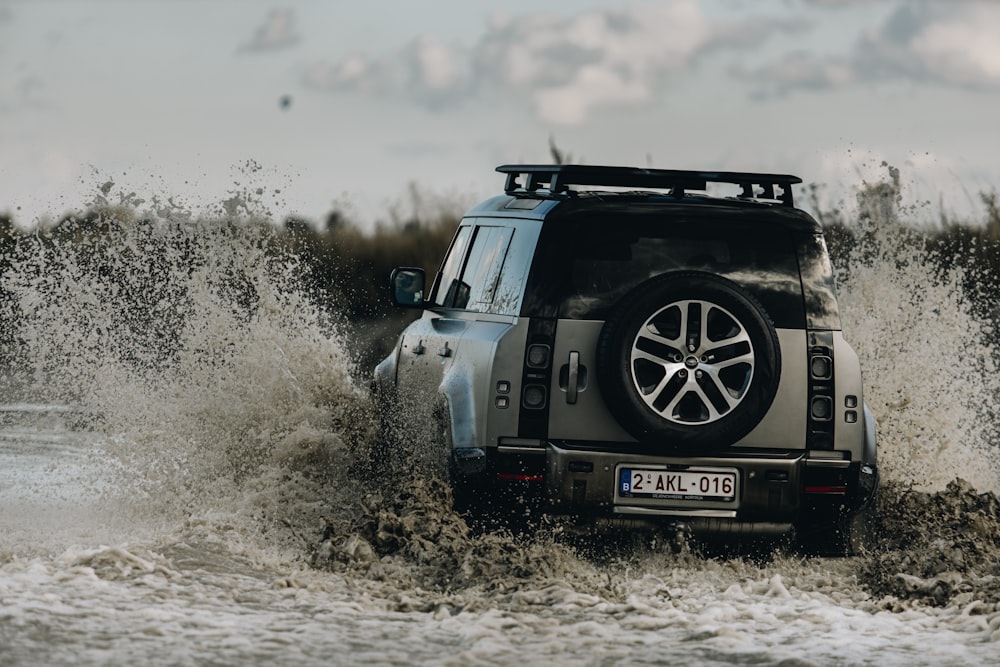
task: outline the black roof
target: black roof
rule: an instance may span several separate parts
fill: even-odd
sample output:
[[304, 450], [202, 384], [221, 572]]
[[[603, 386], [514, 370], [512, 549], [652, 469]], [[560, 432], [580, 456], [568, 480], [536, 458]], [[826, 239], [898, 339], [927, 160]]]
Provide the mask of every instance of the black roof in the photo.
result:
[[[627, 167], [565, 164], [561, 165], [501, 165], [495, 170], [507, 175], [505, 190], [508, 195], [527, 194], [538, 196], [556, 196], [568, 194], [571, 186], [608, 187], [667, 190], [679, 200], [690, 190], [704, 191], [709, 183], [735, 184], [743, 189], [738, 199], [753, 200], [771, 200], [792, 208], [793, 202], [791, 186], [802, 182], [802, 178], [792, 175], [740, 172], [720, 172], [652, 169]], [[519, 180], [522, 174], [525, 178], [523, 184]]]

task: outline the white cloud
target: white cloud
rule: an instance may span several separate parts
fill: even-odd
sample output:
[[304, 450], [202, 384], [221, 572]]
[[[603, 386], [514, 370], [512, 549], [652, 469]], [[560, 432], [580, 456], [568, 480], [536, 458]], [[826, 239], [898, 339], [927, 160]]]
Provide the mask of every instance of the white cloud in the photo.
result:
[[802, 52], [785, 56], [782, 60], [750, 71], [740, 70], [740, 75], [756, 83], [758, 95], [783, 94], [794, 90], [835, 88], [861, 81], [885, 81], [907, 79], [964, 88], [1000, 90], [1000, 3], [971, 0], [955, 0], [949, 3], [918, 0], [899, 4], [883, 25], [860, 36], [850, 56], [825, 57]]
[[305, 82], [314, 88], [327, 89], [359, 90], [364, 91], [371, 90], [376, 84], [373, 75], [371, 62], [363, 56], [354, 54], [333, 65], [325, 63], [318, 63], [305, 70]]
[[911, 39], [908, 45], [917, 61], [921, 63], [927, 73], [944, 81], [963, 85], [1000, 87], [1000, 5], [982, 3], [952, 8], [947, 13], [941, 12]]
[[716, 31], [693, 2], [674, 2], [615, 10], [588, 12], [567, 21], [541, 18], [531, 22], [515, 23], [512, 28], [490, 34], [482, 53], [488, 56], [488, 74], [500, 79], [507, 88], [530, 95], [539, 116], [545, 122], [560, 125], [579, 125], [597, 109], [612, 107], [633, 107], [646, 103], [662, 90], [671, 77], [687, 69], [700, 51], [712, 44]]
[[647, 102], [651, 95], [649, 87], [642, 82], [628, 77], [621, 72], [602, 65], [592, 65], [580, 68], [572, 80], [561, 86], [548, 87], [537, 91], [534, 96], [538, 115], [543, 122], [559, 125], [581, 125], [593, 110], [604, 107], [634, 106]]
[[353, 54], [335, 63], [316, 63], [305, 72], [306, 85], [319, 89], [361, 92], [366, 94], [381, 95], [401, 94], [414, 98], [417, 102], [433, 108], [446, 104], [462, 95], [471, 80], [467, 55], [443, 43], [434, 36], [424, 34], [392, 56], [376, 59], [360, 54]]
[[264, 24], [257, 29], [253, 37], [242, 49], [250, 51], [270, 51], [288, 47], [297, 43], [300, 38], [294, 29], [294, 11], [289, 9], [276, 9], [271, 11]]
[[650, 103], [676, 78], [689, 70], [698, 58], [711, 51], [726, 48], [744, 48], [756, 44], [774, 30], [788, 28], [780, 23], [759, 21], [737, 25], [709, 20], [696, 0], [667, 0], [656, 3], [585, 12], [569, 19], [539, 13], [514, 17], [494, 14], [481, 41], [466, 49], [444, 44], [434, 37], [425, 35], [394, 54], [373, 58], [356, 54], [332, 64], [315, 64], [306, 80], [315, 87], [408, 97], [431, 108], [460, 103], [472, 96], [498, 94], [523, 98], [544, 122], [555, 125], [580, 125], [599, 109], [636, 107]]
[[430, 90], [446, 91], [459, 84], [465, 76], [459, 56], [454, 50], [448, 47], [432, 36], [423, 36], [414, 43], [412, 51], [413, 58], [412, 63], [414, 70], [414, 79], [419, 81], [420, 85]]

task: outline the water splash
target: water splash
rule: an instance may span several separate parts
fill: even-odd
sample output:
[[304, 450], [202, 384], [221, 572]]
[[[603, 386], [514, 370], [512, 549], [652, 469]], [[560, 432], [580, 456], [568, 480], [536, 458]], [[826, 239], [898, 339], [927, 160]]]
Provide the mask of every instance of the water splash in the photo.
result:
[[132, 512], [167, 523], [194, 516], [244, 517], [259, 528], [316, 518], [316, 504], [337, 501], [337, 490], [349, 484], [350, 444], [367, 438], [372, 420], [364, 392], [353, 377], [349, 353], [333, 318], [298, 288], [303, 265], [266, 223], [252, 220], [194, 221], [147, 212], [141, 218], [134, 207], [119, 204], [99, 207], [44, 234], [23, 237], [8, 257], [3, 287], [15, 302], [16, 375], [26, 396], [85, 407], [107, 439], [105, 453], [115, 458], [120, 473], [112, 488]]
[[880, 468], [885, 478], [930, 490], [941, 490], [955, 478], [963, 478], [982, 491], [1000, 492], [1000, 451], [994, 426], [1000, 394], [1000, 378], [992, 323], [978, 313], [965, 285], [986, 279], [973, 264], [954, 263], [946, 270], [927, 248], [929, 239], [919, 230], [919, 210], [900, 209], [901, 189], [898, 171], [890, 167], [887, 180], [863, 186], [858, 195], [859, 218], [848, 226], [857, 241], [843, 256], [834, 258], [839, 268], [839, 297], [845, 335], [859, 353], [865, 378], [866, 402], [872, 407], [878, 423]]

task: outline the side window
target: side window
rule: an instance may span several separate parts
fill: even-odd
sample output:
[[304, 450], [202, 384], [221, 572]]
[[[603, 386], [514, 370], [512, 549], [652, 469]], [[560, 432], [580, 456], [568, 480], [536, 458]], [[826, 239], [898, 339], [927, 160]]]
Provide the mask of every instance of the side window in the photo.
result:
[[501, 272], [513, 234], [513, 229], [506, 227], [481, 226], [477, 227], [461, 282], [469, 287], [465, 304], [456, 299], [454, 307], [462, 307], [479, 312], [492, 312], [492, 306]]
[[472, 225], [467, 225], [459, 228], [440, 272], [432, 301], [437, 305], [446, 307], [464, 307], [464, 304], [460, 306], [454, 306], [455, 302], [463, 297], [467, 300], [469, 286], [460, 284], [459, 277], [472, 233]]
[[487, 312], [505, 315], [518, 315], [521, 309], [522, 299], [525, 291], [528, 269], [533, 257], [539, 229], [538, 225], [522, 225], [515, 228], [502, 269], [491, 306]]
[[431, 301], [438, 306], [503, 315], [517, 315], [520, 311], [526, 277], [538, 236], [538, 226], [520, 227], [521, 221], [511, 221], [511, 224], [478, 225], [466, 224], [459, 228], [439, 275]]

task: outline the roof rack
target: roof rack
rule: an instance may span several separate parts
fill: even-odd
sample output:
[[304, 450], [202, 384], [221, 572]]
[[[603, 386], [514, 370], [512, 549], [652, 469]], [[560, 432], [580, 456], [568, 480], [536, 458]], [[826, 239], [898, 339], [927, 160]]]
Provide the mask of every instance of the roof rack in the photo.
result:
[[[506, 194], [527, 193], [536, 193], [540, 190], [547, 190], [551, 194], [567, 193], [572, 185], [666, 189], [671, 191], [671, 195], [679, 199], [689, 190], [705, 191], [709, 182], [735, 184], [742, 187], [740, 198], [778, 201], [787, 206], [793, 206], [791, 185], [803, 182], [801, 178], [791, 175], [736, 172], [717, 172], [649, 169], [622, 167], [565, 164], [561, 165], [502, 165], [496, 168], [497, 172], [508, 174], [505, 189]], [[527, 177], [523, 185], [517, 180], [522, 174]], [[775, 194], [776, 187], [780, 188], [780, 194]], [[760, 187], [760, 192], [755, 191], [754, 186]]]

